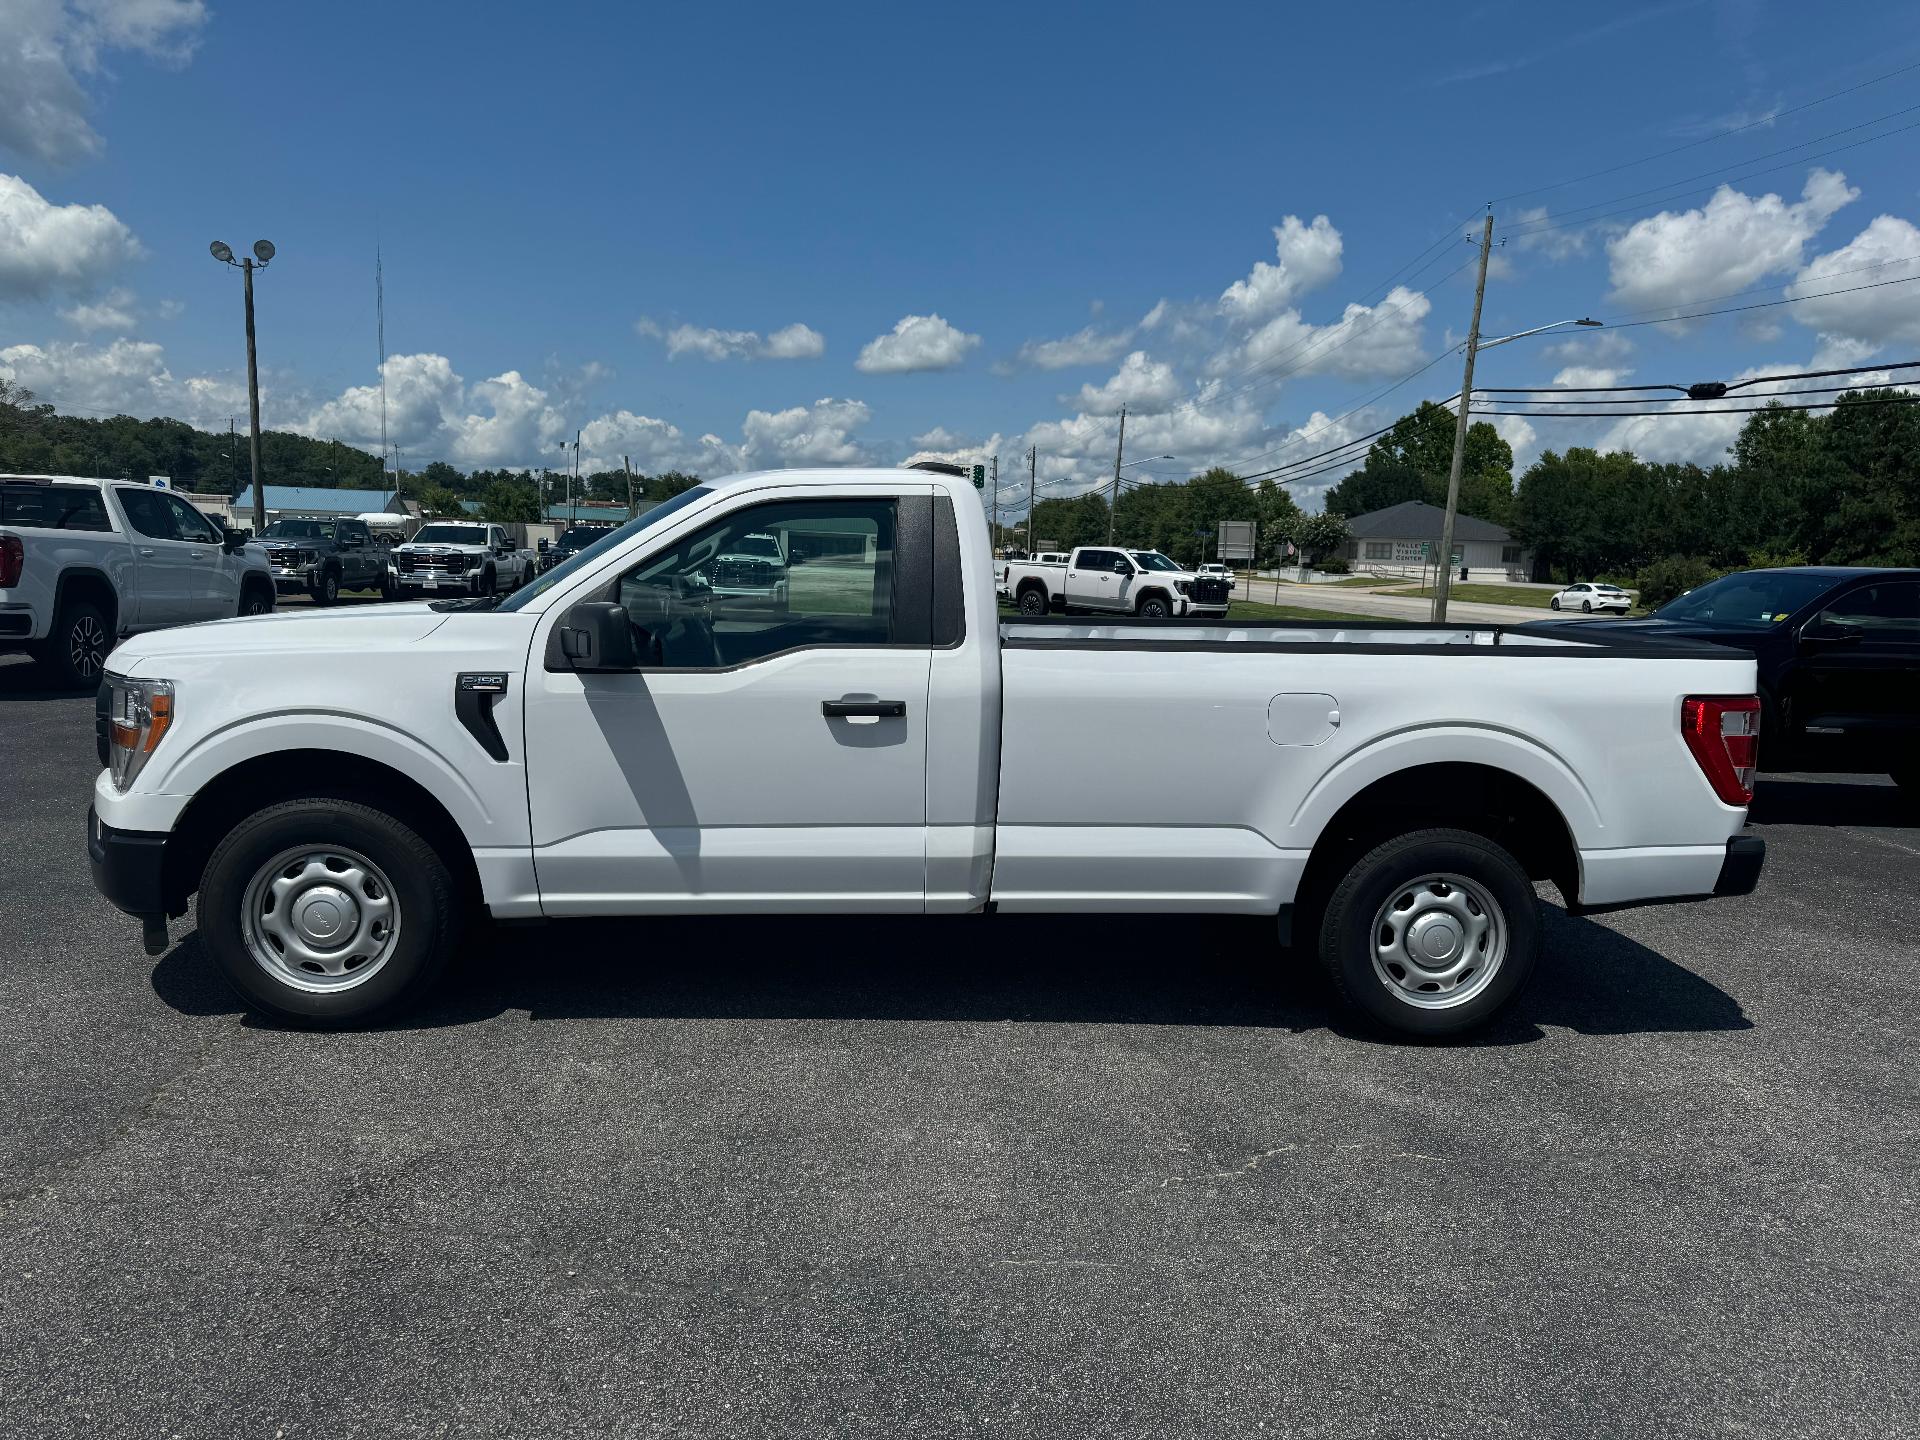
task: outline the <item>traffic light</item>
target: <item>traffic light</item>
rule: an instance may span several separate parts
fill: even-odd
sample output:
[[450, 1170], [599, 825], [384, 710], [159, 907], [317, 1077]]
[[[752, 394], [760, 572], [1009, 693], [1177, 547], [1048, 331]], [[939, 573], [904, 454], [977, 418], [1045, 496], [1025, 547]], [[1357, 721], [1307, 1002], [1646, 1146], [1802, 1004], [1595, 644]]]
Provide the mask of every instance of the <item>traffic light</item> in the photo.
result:
[[985, 464], [974, 464], [971, 468], [971, 476], [972, 482], [976, 489], [984, 488], [986, 469]]

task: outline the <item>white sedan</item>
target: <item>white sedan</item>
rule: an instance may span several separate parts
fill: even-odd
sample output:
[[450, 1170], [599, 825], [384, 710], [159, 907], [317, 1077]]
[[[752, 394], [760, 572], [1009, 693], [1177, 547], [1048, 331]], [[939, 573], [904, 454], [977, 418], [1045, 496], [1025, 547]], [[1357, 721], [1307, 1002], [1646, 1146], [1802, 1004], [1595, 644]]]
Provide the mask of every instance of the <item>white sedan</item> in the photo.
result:
[[1583, 582], [1570, 586], [1550, 598], [1550, 608], [1556, 611], [1577, 610], [1586, 613], [1612, 611], [1625, 615], [1629, 609], [1633, 600], [1629, 592], [1615, 586], [1589, 582]]

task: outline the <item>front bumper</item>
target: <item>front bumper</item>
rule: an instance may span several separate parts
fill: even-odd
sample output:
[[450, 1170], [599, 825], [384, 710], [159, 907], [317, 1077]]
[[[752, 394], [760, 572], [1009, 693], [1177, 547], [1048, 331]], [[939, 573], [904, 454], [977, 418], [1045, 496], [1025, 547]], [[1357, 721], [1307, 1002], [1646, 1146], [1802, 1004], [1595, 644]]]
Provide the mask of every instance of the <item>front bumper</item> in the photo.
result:
[[164, 891], [165, 851], [170, 836], [162, 833], [117, 830], [102, 823], [91, 805], [87, 815], [87, 844], [93, 882], [102, 895], [120, 910], [137, 918], [162, 917], [168, 912]]

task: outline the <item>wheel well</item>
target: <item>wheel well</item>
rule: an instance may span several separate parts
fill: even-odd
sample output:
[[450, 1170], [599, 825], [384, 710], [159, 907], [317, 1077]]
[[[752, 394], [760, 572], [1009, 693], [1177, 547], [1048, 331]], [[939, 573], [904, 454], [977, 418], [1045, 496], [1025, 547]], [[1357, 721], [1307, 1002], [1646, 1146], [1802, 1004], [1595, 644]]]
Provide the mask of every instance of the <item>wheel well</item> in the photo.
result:
[[1555, 804], [1531, 782], [1494, 767], [1470, 763], [1439, 763], [1410, 768], [1375, 781], [1346, 802], [1323, 829], [1315, 843], [1299, 888], [1301, 902], [1312, 905], [1327, 894], [1360, 856], [1384, 840], [1419, 829], [1450, 827], [1482, 835], [1505, 848], [1533, 879], [1552, 881], [1569, 904], [1578, 893], [1578, 858], [1571, 834]]
[[1037, 578], [1029, 577], [1020, 582], [1016, 588], [1016, 595], [1024, 594], [1036, 590], [1045, 595], [1046, 587], [1043, 581]]
[[241, 589], [242, 595], [251, 590], [273, 590], [273, 582], [270, 577], [259, 573], [250, 571], [243, 574], [241, 578]]
[[1136, 597], [1136, 611], [1148, 598], [1159, 598], [1171, 608], [1172, 601], [1170, 593], [1163, 588], [1155, 587], [1142, 589]]
[[307, 796], [322, 796], [356, 800], [383, 810], [415, 829], [438, 851], [472, 905], [480, 905], [483, 896], [470, 844], [444, 806], [419, 782], [386, 764], [345, 753], [320, 750], [291, 750], [260, 756], [231, 767], [201, 788], [177, 822], [166, 847], [162, 889], [169, 914], [183, 914], [188, 899], [198, 887], [208, 859], [221, 840], [246, 816], [278, 801]]
[[110, 635], [117, 634], [117, 593], [104, 573], [93, 570], [73, 570], [62, 574], [57, 584], [55, 611], [71, 599], [86, 600], [102, 608]]

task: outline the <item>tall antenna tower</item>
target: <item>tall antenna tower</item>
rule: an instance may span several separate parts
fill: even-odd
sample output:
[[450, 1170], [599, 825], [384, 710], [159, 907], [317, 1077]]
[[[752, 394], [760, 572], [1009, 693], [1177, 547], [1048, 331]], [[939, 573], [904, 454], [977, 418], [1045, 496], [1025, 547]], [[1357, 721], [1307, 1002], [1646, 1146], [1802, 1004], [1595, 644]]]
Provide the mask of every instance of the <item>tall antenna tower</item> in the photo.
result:
[[[381, 441], [383, 473], [385, 475], [389, 457], [387, 419], [387, 402], [385, 372], [385, 362], [387, 355], [384, 339], [384, 291], [381, 248], [377, 238], [376, 245], [376, 297], [381, 409]], [[394, 477], [394, 487], [397, 494], [398, 487], [397, 468]]]

